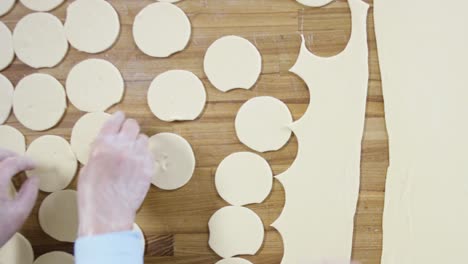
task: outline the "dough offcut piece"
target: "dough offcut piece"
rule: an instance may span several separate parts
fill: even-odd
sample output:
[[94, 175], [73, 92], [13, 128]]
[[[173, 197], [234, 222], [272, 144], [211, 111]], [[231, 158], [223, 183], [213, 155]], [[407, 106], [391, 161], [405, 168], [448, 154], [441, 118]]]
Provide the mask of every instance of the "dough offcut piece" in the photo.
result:
[[4, 246], [0, 248], [0, 264], [32, 264], [34, 259], [34, 254], [33, 249], [30, 243], [24, 236], [19, 233], [16, 233]]
[[1, 39], [0, 46], [0, 71], [4, 69], [9, 66], [12, 62], [14, 58], [14, 52], [13, 45], [12, 34], [10, 30], [4, 23], [0, 21], [0, 41]]
[[14, 89], [12, 84], [4, 75], [0, 74], [0, 124], [2, 124], [7, 120], [10, 115], [12, 107], [13, 101], [13, 99]]

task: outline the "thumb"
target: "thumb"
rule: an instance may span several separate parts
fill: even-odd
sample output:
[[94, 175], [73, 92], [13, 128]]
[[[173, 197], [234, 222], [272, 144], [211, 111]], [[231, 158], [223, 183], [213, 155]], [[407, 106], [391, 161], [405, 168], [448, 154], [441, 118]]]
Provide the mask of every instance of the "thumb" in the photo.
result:
[[27, 179], [23, 184], [17, 195], [15, 200], [13, 201], [14, 205], [18, 210], [18, 214], [16, 217], [16, 221], [22, 225], [30, 214], [35, 204], [38, 194], [39, 178], [34, 176]]

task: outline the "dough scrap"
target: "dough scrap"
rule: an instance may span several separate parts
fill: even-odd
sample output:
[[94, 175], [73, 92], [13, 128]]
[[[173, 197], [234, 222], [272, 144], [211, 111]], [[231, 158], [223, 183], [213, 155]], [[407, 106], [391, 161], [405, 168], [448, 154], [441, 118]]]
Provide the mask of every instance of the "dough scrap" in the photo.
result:
[[153, 136], [149, 139], [149, 147], [154, 156], [156, 169], [153, 178], [152, 183], [159, 188], [165, 190], [174, 190], [180, 188], [188, 183], [192, 177], [195, 169], [195, 157], [191, 146], [184, 138], [176, 134], [170, 133], [161, 133]]
[[54, 251], [42, 255], [35, 260], [33, 264], [74, 264], [75, 262], [74, 256], [65, 252], [58, 251]]
[[208, 49], [205, 55], [204, 62], [204, 71], [211, 83], [219, 90], [223, 92], [238, 88], [243, 89], [249, 89], [253, 87], [257, 81], [262, 70], [262, 58], [260, 53], [256, 47], [249, 41], [239, 36], [225, 36], [215, 41]]
[[0, 124], [3, 124], [7, 120], [10, 115], [13, 103], [13, 99], [14, 89], [12, 84], [4, 75], [0, 74]]
[[81, 62], [74, 66], [68, 75], [66, 82], [66, 88], [68, 97], [71, 103], [77, 108], [82, 111], [89, 112], [101, 112], [106, 110], [122, 100], [124, 92], [124, 81], [120, 72], [113, 64], [105, 60], [99, 59], [89, 59]]
[[28, 8], [34, 11], [45, 12], [50, 11], [56, 8], [64, 2], [64, 0], [20, 0], [21, 3]]
[[43, 131], [52, 128], [60, 121], [64, 114], [67, 106], [66, 99], [66, 95], [63, 87], [60, 82], [53, 77], [47, 74], [36, 73], [24, 77], [17, 85], [14, 92], [13, 103], [13, 107], [14, 113], [19, 122], [29, 129], [36, 131]]
[[34, 254], [33, 249], [30, 243], [24, 236], [19, 233], [16, 233], [4, 246], [0, 248], [0, 264], [32, 264], [34, 259]]
[[0, 17], [8, 13], [14, 7], [16, 0], [4, 0], [0, 1]]
[[143, 53], [153, 57], [168, 57], [175, 53], [184, 50], [190, 40], [191, 32], [191, 26], [190, 21], [184, 11], [178, 7], [170, 3], [157, 2], [146, 6], [136, 17], [133, 26], [133, 35], [136, 44]]
[[48, 13], [33, 13], [25, 16], [18, 22], [13, 32], [13, 47], [18, 58], [24, 63], [33, 68], [50, 68], [55, 66], [60, 63], [65, 56], [68, 50], [68, 40], [67, 42], [65, 31], [61, 22], [58, 18]]
[[68, 40], [73, 47], [81, 51], [89, 53], [97, 53], [102, 52], [110, 48], [116, 41], [120, 32], [120, 23], [118, 14], [113, 7], [108, 1], [96, 0], [91, 0], [83, 1], [79, 0], [71, 3], [67, 9], [67, 16], [64, 27]]
[[48, 192], [53, 192], [65, 189], [70, 184], [76, 173], [77, 169], [77, 160], [68, 142], [61, 137], [49, 135], [46, 135], [38, 138], [31, 143], [26, 151], [26, 155], [36, 162], [36, 169], [26, 172], [28, 177], [32, 176], [36, 176], [40, 178], [39, 188], [41, 191]]
[[[1, 39], [0, 48], [0, 71], [6, 68], [13, 62], [14, 56], [14, 50], [13, 45], [12, 34], [10, 30], [4, 23], [0, 21], [0, 41]], [[6, 0], [1, 0], [4, 1]]]
[[242, 143], [252, 149], [260, 152], [275, 151], [280, 149], [287, 143], [291, 136], [291, 130], [288, 126], [292, 124], [293, 120], [290, 112], [287, 106], [281, 101], [273, 97], [265, 96], [253, 98], [246, 102], [240, 109], [237, 114], [235, 121], [235, 127], [237, 136]]
[[191, 72], [182, 70], [172, 70], [161, 74], [153, 80], [148, 91], [148, 103], [151, 110], [155, 116], [164, 121], [170, 122], [177, 121], [194, 120], [200, 115], [204, 108], [206, 101], [206, 92], [203, 84], [199, 78]]
[[230, 204], [236, 206], [240, 206], [257, 203], [261, 203], [265, 200], [272, 190], [273, 176], [272, 171], [267, 161], [259, 155], [249, 152], [239, 152], [230, 155], [223, 160], [219, 165], [216, 171], [215, 180], [216, 189], [221, 197]]
[[77, 192], [73, 190], [65, 190], [61, 191], [55, 192], [46, 197], [43, 201], [39, 209], [39, 223], [44, 232], [53, 238], [61, 242], [73, 242], [76, 240], [78, 231], [78, 215], [77, 196]]
[[139, 236], [140, 236], [141, 244], [144, 250], [146, 249], [146, 240], [143, 232], [141, 228], [138, 224], [134, 223], [133, 228], [133, 232], [138, 232]]
[[95, 139], [96, 138], [105, 122], [109, 119], [111, 115], [103, 112], [96, 112], [92, 113], [88, 113], [81, 117], [75, 124], [72, 130], [71, 137], [71, 147], [77, 158], [80, 163], [84, 165], [88, 162], [89, 157], [91, 150], [92, 145]]
[[208, 224], [210, 233], [209, 241], [209, 245], [214, 252], [223, 258], [230, 258], [239, 255], [253, 255], [257, 253], [263, 243], [264, 237], [264, 229], [263, 224], [258, 215], [248, 208], [235, 206], [227, 206], [217, 211], [210, 219]]
[[6, 149], [14, 152], [18, 154], [19, 155], [24, 155], [26, 150], [26, 144], [24, 135], [19, 131], [15, 128], [7, 125], [0, 125], [0, 148]]
[[298, 2], [304, 5], [312, 7], [321, 7], [327, 5], [333, 1], [334, 0], [295, 0]]
[[224, 259], [217, 262], [216, 264], [253, 264], [249, 261], [241, 258], [230, 258], [228, 259]]

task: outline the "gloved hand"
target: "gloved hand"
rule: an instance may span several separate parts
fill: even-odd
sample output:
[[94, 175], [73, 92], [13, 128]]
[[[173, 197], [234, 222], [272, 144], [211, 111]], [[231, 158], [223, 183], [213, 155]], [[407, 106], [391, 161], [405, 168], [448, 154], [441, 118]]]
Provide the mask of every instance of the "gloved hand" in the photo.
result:
[[36, 177], [29, 177], [23, 185], [16, 197], [10, 197], [11, 178], [22, 171], [34, 169], [34, 162], [28, 158], [24, 157], [21, 157], [10, 151], [0, 149], [0, 226], [0, 248], [19, 230], [31, 212], [32, 208], [34, 207], [38, 192], [39, 179]]
[[81, 172], [78, 183], [79, 237], [91, 236], [115, 232], [127, 231], [132, 229], [136, 214], [148, 192], [152, 176], [154, 172], [154, 160], [148, 148], [148, 137], [140, 133], [140, 127], [134, 119], [126, 119], [122, 112], [117, 112], [105, 123], [93, 146], [88, 163]]

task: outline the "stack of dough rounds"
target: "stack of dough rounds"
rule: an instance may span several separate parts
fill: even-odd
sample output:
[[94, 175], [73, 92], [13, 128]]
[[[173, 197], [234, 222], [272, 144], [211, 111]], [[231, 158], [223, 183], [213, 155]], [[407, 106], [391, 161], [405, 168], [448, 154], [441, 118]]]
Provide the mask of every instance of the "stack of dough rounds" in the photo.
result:
[[66, 101], [66, 95], [63, 87], [60, 82], [50, 75], [44, 74], [36, 73], [25, 77], [18, 83], [14, 92], [13, 103], [13, 110], [18, 121], [28, 128], [35, 131], [42, 131], [53, 127], [60, 121], [65, 112], [67, 106]]
[[112, 5], [106, 1], [100, 0], [78, 0], [71, 3], [67, 9], [67, 16], [65, 24], [65, 30], [70, 44], [77, 49], [89, 53], [98, 53], [106, 50], [114, 44], [118, 37], [120, 30], [120, 24], [118, 15]]
[[20, 155], [24, 155], [26, 148], [26, 144], [24, 135], [21, 132], [14, 128], [10, 126], [6, 125], [0, 125], [0, 148], [6, 149], [16, 153], [16, 154]]
[[0, 74], [0, 124], [3, 124], [8, 118], [11, 112], [12, 105], [13, 103], [13, 99], [14, 89], [12, 84], [11, 83], [4, 75]]
[[241, 258], [230, 258], [228, 259], [224, 259], [217, 262], [216, 264], [252, 264], [251, 262]]
[[204, 60], [204, 69], [207, 76], [211, 83], [219, 90], [225, 92], [236, 88], [249, 89], [256, 83], [260, 75], [262, 68], [262, 60], [260, 52], [257, 49], [252, 43], [245, 39], [237, 36], [225, 36], [215, 41], [207, 50]]
[[33, 264], [74, 264], [75, 262], [74, 256], [65, 252], [55, 251], [53, 251], [40, 256], [35, 260]]
[[[13, 32], [13, 46], [16, 54], [19, 59], [30, 67], [36, 68], [53, 67], [60, 63], [65, 56], [68, 50], [68, 42], [66, 38], [65, 31], [61, 22], [58, 18], [48, 13], [33, 13], [25, 16], [18, 22]], [[42, 2], [37, 0], [30, 0], [34, 2]]]
[[191, 72], [180, 70], [173, 70], [161, 74], [153, 80], [148, 91], [148, 103], [151, 110], [155, 116], [164, 121], [175, 121], [194, 120], [201, 114], [206, 102], [206, 94], [204, 86], [198, 77]]
[[140, 12], [136, 17], [133, 26], [133, 34], [135, 42], [141, 51], [150, 56], [155, 57], [168, 57], [173, 54], [182, 50], [186, 47], [190, 39], [191, 33], [191, 25], [189, 20], [185, 13], [178, 7], [170, 3], [165, 3], [158, 2], [149, 5], [142, 10]]
[[34, 254], [33, 249], [30, 243], [22, 234], [16, 233], [4, 246], [0, 248], [0, 264], [29, 264], [33, 263], [34, 258]]
[[192, 149], [189, 143], [182, 137], [176, 134], [168, 133], [161, 133], [151, 137], [149, 140], [149, 145], [155, 159], [155, 164], [156, 170], [153, 177], [152, 183], [159, 188], [166, 190], [175, 190], [187, 184], [191, 179], [195, 169], [195, 157]]
[[15, 4], [15, 1], [17, 0], [1, 0], [0, 3], [0, 16], [2, 16], [6, 14], [12, 9]]
[[14, 52], [12, 36], [10, 29], [2, 22], [0, 20], [0, 38], [1, 42], [0, 55], [0, 71], [4, 69], [9, 66], [12, 62], [14, 58]]
[[63, 242], [73, 242], [76, 240], [78, 231], [78, 215], [77, 192], [73, 190], [65, 190], [52, 193], [44, 199], [39, 209], [39, 223], [44, 232], [56, 240]]
[[32, 10], [36, 11], [45, 12], [50, 11], [54, 9], [60, 5], [64, 0], [20, 0], [23, 5]]
[[71, 136], [71, 145], [72, 149], [80, 163], [84, 165], [88, 162], [89, 157], [91, 149], [93, 143], [100, 131], [105, 122], [110, 118], [110, 114], [105, 113], [101, 112], [97, 112], [93, 113], [89, 113], [81, 117], [75, 124], [72, 131]]
[[90, 59], [83, 61], [74, 66], [68, 75], [66, 82], [66, 88], [68, 97], [72, 104], [81, 111], [90, 112], [101, 112], [106, 110], [113, 105], [121, 101], [124, 93], [124, 81], [120, 72], [113, 64], [105, 60], [99, 59]]
[[26, 172], [27, 176], [38, 176], [40, 179], [39, 189], [45, 192], [53, 192], [65, 189], [70, 184], [76, 173], [77, 167], [77, 161], [73, 152], [68, 142], [63, 138], [56, 136], [47, 135], [38, 138], [30, 144], [26, 152], [26, 155], [36, 162], [36, 169]]

